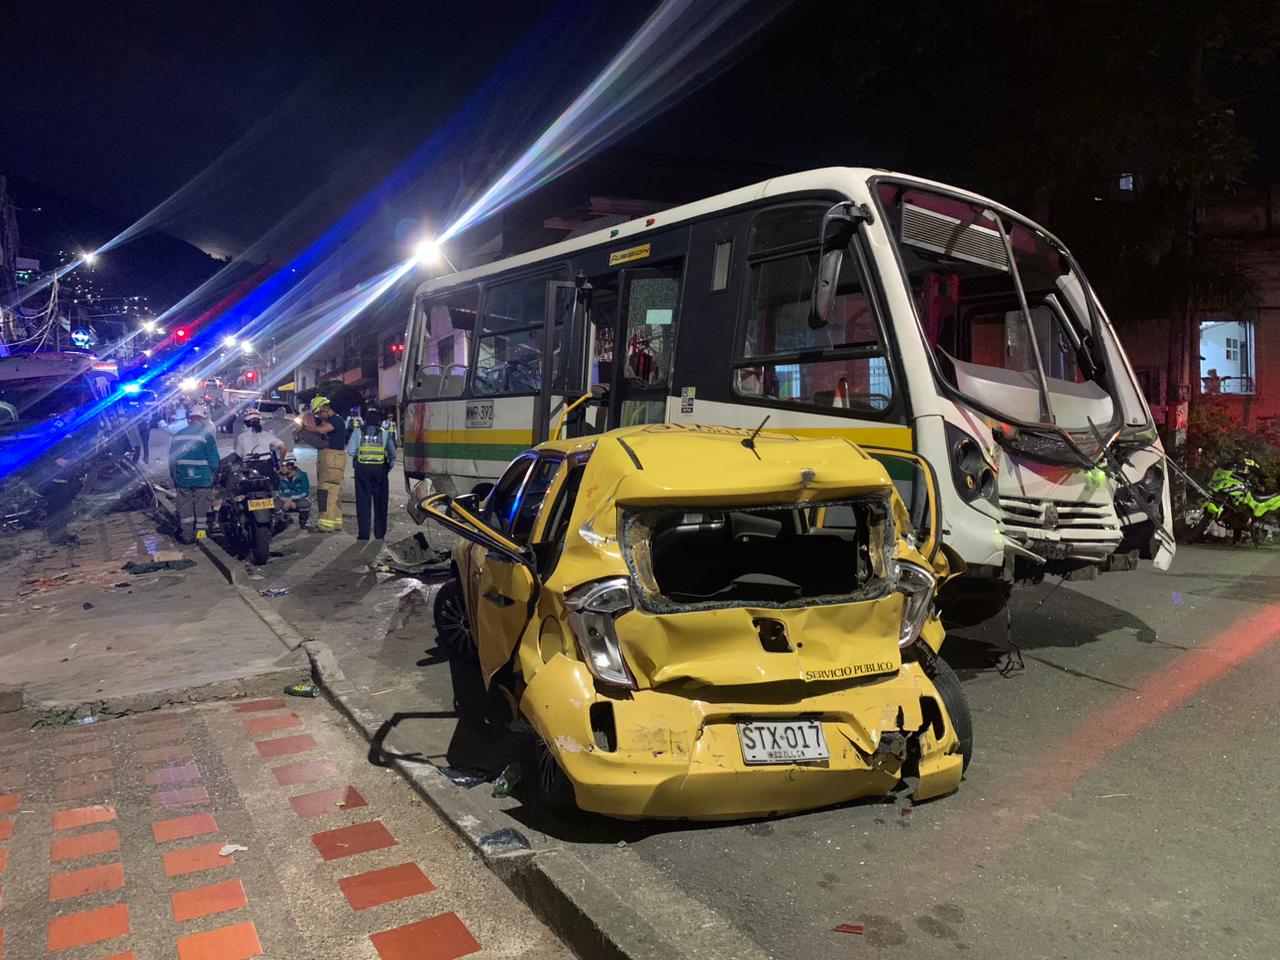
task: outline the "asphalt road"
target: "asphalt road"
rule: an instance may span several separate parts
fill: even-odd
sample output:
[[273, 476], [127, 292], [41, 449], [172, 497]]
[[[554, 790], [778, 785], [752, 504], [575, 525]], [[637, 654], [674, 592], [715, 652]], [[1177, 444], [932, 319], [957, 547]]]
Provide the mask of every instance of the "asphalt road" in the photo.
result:
[[[1280, 552], [1250, 548], [1182, 547], [1172, 574], [1145, 569], [1084, 582], [1020, 588], [1012, 605], [1011, 634], [1022, 657], [1010, 657], [1003, 620], [950, 636], [943, 653], [959, 670], [974, 714], [977, 755], [958, 793], [917, 807], [870, 802], [764, 822], [723, 825], [556, 823], [512, 798], [498, 802], [537, 849], [569, 848], [688, 957], [800, 958], [852, 956], [870, 951], [880, 958], [948, 957], [969, 951], [984, 958], [1267, 957], [1280, 956], [1280, 934], [1270, 906], [1279, 890], [1277, 812], [1268, 748], [1280, 730], [1275, 708], [1280, 690]], [[430, 612], [435, 585], [371, 572], [372, 552], [340, 538], [300, 538], [291, 555], [267, 565], [264, 584], [290, 586], [277, 608], [304, 632], [333, 646], [348, 676], [381, 707], [398, 736], [432, 762], [496, 773], [504, 761], [487, 741], [455, 723], [449, 666], [434, 646]], [[862, 934], [834, 932], [839, 924], [861, 925]]]

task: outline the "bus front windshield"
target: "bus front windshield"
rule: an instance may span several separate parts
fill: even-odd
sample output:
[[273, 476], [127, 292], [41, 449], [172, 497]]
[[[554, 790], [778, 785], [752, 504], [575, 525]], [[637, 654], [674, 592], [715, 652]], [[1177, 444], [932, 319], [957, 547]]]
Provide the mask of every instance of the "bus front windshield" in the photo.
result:
[[1055, 242], [1026, 223], [1003, 216], [999, 222], [991, 209], [958, 197], [886, 183], [879, 186], [879, 199], [908, 278], [924, 336], [942, 380], [961, 396], [1002, 419], [1027, 426], [1048, 425], [1088, 436], [1092, 424], [1105, 431], [1117, 420], [1116, 402], [1109, 387], [1108, 356], [1087, 305], [1085, 288], [1069, 257]]

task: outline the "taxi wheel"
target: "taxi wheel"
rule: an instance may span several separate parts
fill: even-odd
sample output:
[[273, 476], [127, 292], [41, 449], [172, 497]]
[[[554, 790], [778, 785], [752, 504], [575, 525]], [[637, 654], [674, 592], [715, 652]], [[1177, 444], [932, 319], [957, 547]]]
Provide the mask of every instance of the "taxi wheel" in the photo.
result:
[[542, 807], [558, 818], [567, 819], [578, 812], [572, 784], [556, 760], [546, 743], [539, 738], [536, 741], [533, 768], [533, 786], [536, 793], [537, 800]]
[[433, 610], [438, 644], [450, 657], [469, 663], [478, 663], [478, 652], [470, 633], [461, 586], [457, 579], [450, 579], [441, 586], [436, 595]]
[[931, 679], [941, 698], [947, 714], [956, 732], [963, 761], [963, 770], [967, 770], [972, 756], [973, 740], [973, 731], [971, 714], [959, 680], [950, 666], [939, 657], [935, 662], [935, 672]]

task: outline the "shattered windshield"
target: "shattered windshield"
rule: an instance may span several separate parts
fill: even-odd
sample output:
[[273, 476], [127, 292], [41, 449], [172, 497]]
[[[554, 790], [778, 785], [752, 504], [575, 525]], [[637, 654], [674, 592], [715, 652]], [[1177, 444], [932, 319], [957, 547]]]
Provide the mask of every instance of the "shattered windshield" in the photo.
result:
[[[923, 331], [942, 379], [960, 394], [999, 417], [1025, 425], [1051, 424], [1066, 430], [1088, 433], [1090, 421], [1103, 430], [1116, 419], [1117, 408], [1109, 387], [1107, 356], [1095, 334], [1083, 284], [1067, 255], [1054, 241], [1024, 222], [1003, 216], [1000, 221], [983, 205], [944, 194], [885, 183], [877, 191], [892, 236], [902, 260]], [[1012, 270], [1007, 249], [1013, 250]]]
[[54, 377], [0, 382], [0, 433], [8, 433], [68, 414], [90, 399], [80, 384]]

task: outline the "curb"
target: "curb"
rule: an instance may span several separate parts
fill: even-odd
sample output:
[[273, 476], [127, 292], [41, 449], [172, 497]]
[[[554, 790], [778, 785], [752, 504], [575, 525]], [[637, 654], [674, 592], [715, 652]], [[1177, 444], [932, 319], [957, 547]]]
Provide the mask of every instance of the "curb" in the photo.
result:
[[308, 641], [266, 601], [259, 593], [240, 582], [239, 563], [212, 539], [206, 536], [197, 540], [196, 545], [207, 558], [215, 565], [244, 601], [259, 617], [291, 653]]
[[297, 681], [306, 668], [299, 664], [295, 666], [246, 677], [218, 681], [189, 687], [175, 688], [84, 702], [27, 699], [24, 706], [27, 713], [37, 714], [47, 710], [65, 710], [72, 707], [91, 707], [92, 715], [105, 720], [167, 708], [221, 700], [231, 700], [273, 692], [278, 693], [282, 686]]
[[[510, 822], [474, 793], [457, 787], [431, 763], [409, 762], [393, 755], [386, 760], [474, 851], [576, 955], [593, 960], [669, 960], [673, 955], [669, 944], [570, 849], [556, 845], [535, 851], [518, 846], [519, 839], [497, 837]], [[378, 741], [383, 722], [379, 712], [345, 675], [329, 647], [318, 641], [310, 640], [301, 644], [311, 663], [313, 678], [330, 701], [370, 743]]]

